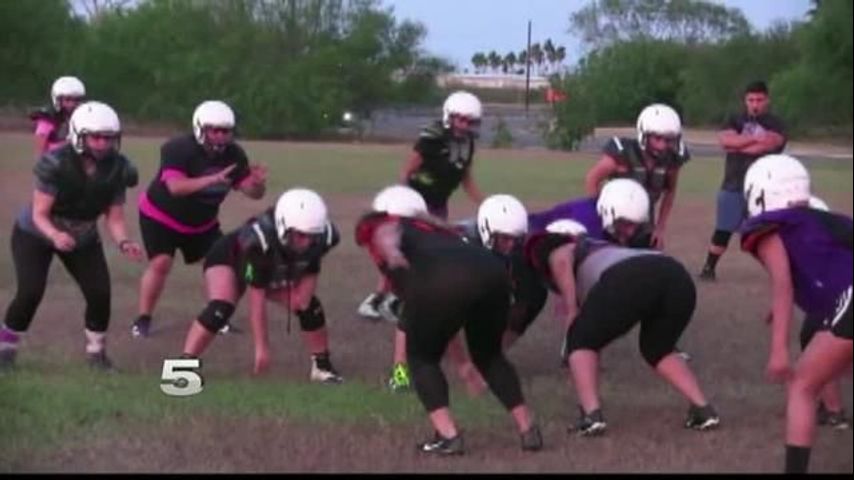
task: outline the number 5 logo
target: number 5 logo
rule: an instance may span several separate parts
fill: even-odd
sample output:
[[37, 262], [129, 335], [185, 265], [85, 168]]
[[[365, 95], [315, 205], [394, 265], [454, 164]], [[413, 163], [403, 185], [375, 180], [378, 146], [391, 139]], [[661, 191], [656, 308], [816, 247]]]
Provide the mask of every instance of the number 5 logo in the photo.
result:
[[203, 378], [197, 371], [201, 366], [201, 359], [165, 359], [163, 366], [160, 389], [167, 395], [172, 396], [190, 396], [202, 392], [203, 388]]

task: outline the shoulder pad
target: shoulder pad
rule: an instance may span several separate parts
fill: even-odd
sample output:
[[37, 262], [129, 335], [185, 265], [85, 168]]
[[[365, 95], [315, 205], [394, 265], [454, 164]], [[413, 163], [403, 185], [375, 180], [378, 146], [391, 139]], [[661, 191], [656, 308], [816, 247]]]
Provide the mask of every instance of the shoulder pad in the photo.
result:
[[760, 241], [768, 235], [778, 231], [780, 227], [778, 223], [765, 220], [766, 219], [753, 219], [746, 222], [740, 231], [741, 237], [741, 247], [743, 251], [753, 254], [756, 254], [756, 249]]
[[423, 139], [433, 139], [437, 140], [444, 137], [444, 130], [443, 126], [439, 123], [433, 123], [423, 128], [420, 132], [419, 137]]
[[42, 182], [49, 184], [55, 183], [59, 175], [61, 168], [62, 158], [58, 155], [61, 151], [52, 151], [44, 154], [34, 166], [33, 171], [36, 177]]
[[134, 164], [126, 157], [121, 154], [117, 156], [117, 162], [120, 162], [122, 185], [128, 188], [132, 188], [138, 185], [139, 177], [138, 171]]
[[52, 107], [43, 106], [30, 112], [28, 116], [31, 120], [36, 121], [41, 119], [53, 121], [55, 119], [56, 113]]
[[340, 234], [337, 228], [333, 223], [328, 221], [325, 228], [324, 237], [324, 244], [327, 251], [332, 249], [340, 243]]

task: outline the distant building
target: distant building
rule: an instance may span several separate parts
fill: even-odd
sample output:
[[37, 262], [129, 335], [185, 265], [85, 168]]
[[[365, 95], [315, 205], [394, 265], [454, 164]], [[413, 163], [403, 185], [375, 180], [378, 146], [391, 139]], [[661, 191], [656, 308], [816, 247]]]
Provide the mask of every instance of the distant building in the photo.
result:
[[[467, 88], [521, 90], [525, 90], [526, 80], [525, 75], [509, 74], [467, 74], [451, 73], [437, 76], [437, 83], [440, 88]], [[530, 78], [530, 88], [533, 90], [548, 88], [550, 84], [546, 77], [532, 75]]]

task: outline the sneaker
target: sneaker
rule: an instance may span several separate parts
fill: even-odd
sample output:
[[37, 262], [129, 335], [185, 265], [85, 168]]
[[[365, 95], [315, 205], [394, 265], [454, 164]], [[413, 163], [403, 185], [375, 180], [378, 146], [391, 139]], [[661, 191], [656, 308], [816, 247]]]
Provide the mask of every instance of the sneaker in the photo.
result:
[[705, 281], [712, 282], [716, 281], [716, 273], [714, 269], [708, 267], [704, 267], [698, 276], [699, 279]]
[[229, 322], [222, 327], [218, 330], [218, 334], [222, 335], [231, 334], [238, 334], [243, 332], [241, 330]]
[[151, 315], [141, 315], [132, 323], [131, 333], [133, 337], [138, 338], [144, 338], [149, 336], [150, 331], [151, 319]]
[[11, 370], [15, 367], [16, 363], [17, 349], [4, 349], [0, 351], [0, 372], [5, 371]]
[[718, 427], [720, 423], [720, 419], [714, 408], [710, 405], [699, 407], [692, 405], [689, 409], [687, 417], [684, 426], [687, 428], [702, 431], [714, 429]]
[[464, 452], [464, 447], [462, 434], [458, 433], [454, 438], [444, 438], [436, 431], [432, 440], [418, 444], [418, 450], [425, 453], [431, 453], [441, 455], [462, 455]]
[[405, 363], [396, 363], [393, 368], [390, 376], [387, 382], [388, 388], [395, 393], [407, 391], [411, 389], [411, 382], [408, 367]]
[[328, 353], [312, 355], [312, 364], [310, 376], [310, 380], [314, 382], [328, 384], [339, 384], [343, 382], [343, 379], [333, 366]]
[[850, 428], [850, 419], [848, 418], [843, 410], [835, 412], [827, 410], [823, 403], [820, 403], [817, 414], [817, 421], [818, 425], [827, 426], [835, 430], [846, 430]]
[[100, 352], [92, 353], [87, 353], [87, 362], [90, 368], [94, 370], [107, 371], [113, 370], [113, 364], [111, 360], [107, 356], [105, 351], [101, 350]]
[[580, 417], [575, 426], [570, 428], [570, 432], [574, 432], [580, 436], [596, 436], [604, 434], [607, 428], [607, 424], [600, 408], [586, 415], [580, 407]]
[[680, 357], [686, 362], [691, 362], [692, 358], [693, 358], [692, 355], [676, 347], [675, 350], [676, 354]]
[[373, 320], [378, 320], [382, 318], [379, 308], [385, 297], [384, 293], [376, 292], [368, 295], [358, 308], [357, 313], [362, 317]]
[[543, 439], [539, 427], [535, 424], [527, 431], [521, 434], [521, 447], [523, 451], [533, 452], [541, 450], [543, 446]]
[[390, 323], [396, 324], [400, 322], [400, 315], [402, 308], [402, 302], [398, 297], [390, 293], [385, 296], [383, 301], [378, 304], [377, 311], [381, 318]]

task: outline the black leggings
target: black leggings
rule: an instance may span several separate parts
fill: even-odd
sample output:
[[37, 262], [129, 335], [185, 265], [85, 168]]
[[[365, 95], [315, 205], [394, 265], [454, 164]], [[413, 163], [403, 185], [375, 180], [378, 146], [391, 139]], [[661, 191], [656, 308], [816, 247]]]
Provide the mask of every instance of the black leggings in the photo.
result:
[[678, 340], [690, 321], [696, 305], [696, 292], [691, 276], [675, 259], [662, 255], [646, 255], [625, 260], [605, 271], [596, 286], [592, 289], [567, 335], [567, 342], [569, 353], [581, 349], [599, 351], [613, 341], [629, 332], [635, 324], [640, 323], [639, 348], [646, 362], [654, 367], [666, 356], [674, 351]]
[[85, 323], [86, 329], [95, 332], [105, 332], [108, 328], [111, 306], [111, 291], [109, 273], [100, 241], [91, 242], [70, 252], [61, 252], [48, 245], [44, 239], [21, 229], [16, 224], [12, 232], [11, 246], [17, 281], [17, 292], [6, 312], [5, 325], [17, 332], [23, 332], [27, 330], [43, 297], [50, 265], [54, 255], [58, 256], [67, 270], [80, 287], [86, 301]]
[[424, 265], [412, 264], [412, 283], [418, 287], [403, 293], [407, 354], [407, 358], [417, 395], [427, 411], [431, 412], [449, 405], [448, 383], [439, 365], [449, 342], [462, 329], [465, 333], [467, 346], [474, 364], [486, 381], [492, 391], [506, 409], [511, 410], [524, 402], [519, 379], [515, 370], [502, 351], [502, 335], [506, 328], [509, 304], [510, 286], [504, 266], [487, 251], [478, 252], [465, 248]]

